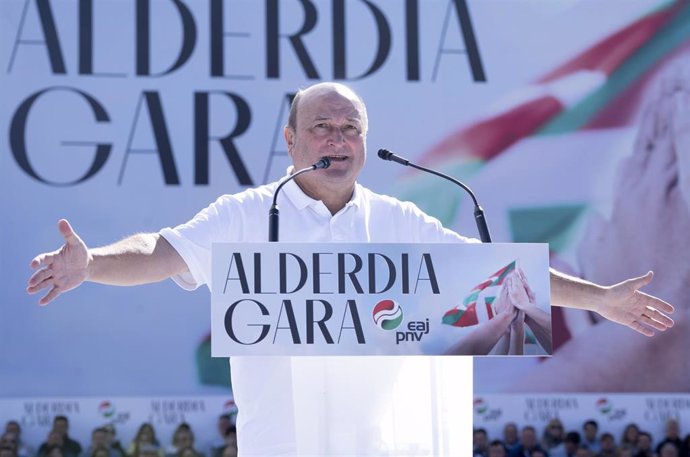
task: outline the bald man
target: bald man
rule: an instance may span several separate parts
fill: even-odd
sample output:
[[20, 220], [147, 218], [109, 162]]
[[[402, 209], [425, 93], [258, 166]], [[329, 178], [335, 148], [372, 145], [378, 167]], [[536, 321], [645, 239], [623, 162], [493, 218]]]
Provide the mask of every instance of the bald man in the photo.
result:
[[[330, 167], [301, 175], [284, 187], [279, 199], [281, 211], [281, 240], [289, 242], [392, 242], [411, 243], [476, 242], [443, 227], [440, 222], [424, 213], [412, 203], [377, 194], [356, 182], [366, 160], [367, 111], [361, 98], [348, 87], [334, 83], [320, 83], [298, 92], [293, 102], [284, 135], [293, 165], [288, 172], [310, 166], [325, 156], [330, 159]], [[233, 195], [223, 195], [187, 223], [155, 233], [139, 234], [108, 246], [89, 249], [66, 220], [59, 221], [58, 227], [66, 242], [59, 250], [37, 256], [31, 266], [38, 269], [29, 280], [28, 293], [36, 293], [45, 288], [49, 291], [38, 303], [44, 305], [86, 281], [118, 285], [136, 285], [171, 278], [184, 289], [194, 289], [205, 284], [210, 287], [211, 270], [210, 251], [213, 242], [262, 242], [268, 238], [266, 218], [278, 181]], [[295, 455], [298, 449], [295, 428], [295, 390], [298, 382], [310, 384], [307, 391], [316, 402], [329, 387], [311, 375], [326, 364], [350, 382], [356, 396], [348, 404], [349, 416], [359, 419], [341, 424], [351, 432], [358, 456], [378, 452], [380, 411], [374, 411], [382, 389], [395, 380], [395, 370], [380, 369], [386, 364], [401, 364], [404, 358], [394, 361], [372, 358], [337, 358], [337, 364], [331, 359], [317, 357], [294, 359], [287, 357], [235, 357], [231, 359], [233, 391], [239, 411], [237, 421], [239, 455]], [[604, 287], [552, 272], [551, 278], [552, 304], [590, 309], [609, 319], [648, 335], [654, 334], [649, 327], [662, 331], [674, 323], [666, 314], [674, 310], [667, 303], [637, 291], [651, 280], [651, 274], [631, 279], [610, 287]], [[314, 405], [313, 424], [327, 423], [331, 417], [344, 417], [322, 405]], [[508, 313], [493, 320], [492, 325], [509, 325], [513, 316]], [[497, 341], [479, 338], [470, 344], [493, 345]], [[365, 377], [350, 376], [360, 368]]]

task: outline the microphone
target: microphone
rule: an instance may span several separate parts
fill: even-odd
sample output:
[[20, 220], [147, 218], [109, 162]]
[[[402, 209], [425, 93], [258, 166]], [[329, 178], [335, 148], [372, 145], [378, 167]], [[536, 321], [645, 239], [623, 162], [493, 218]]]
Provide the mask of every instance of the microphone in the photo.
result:
[[269, 211], [269, 242], [277, 242], [279, 238], [279, 209], [277, 205], [277, 197], [283, 186], [293, 179], [302, 174], [319, 169], [325, 169], [329, 167], [331, 163], [330, 159], [328, 157], [324, 157], [311, 166], [300, 170], [290, 175], [281, 182], [274, 193], [272, 205]]
[[452, 182], [464, 189], [471, 197], [475, 206], [474, 214], [475, 220], [481, 241], [485, 243], [490, 243], [491, 239], [487, 223], [486, 222], [483, 210], [479, 204], [474, 194], [470, 188], [458, 180], [440, 172], [421, 166], [417, 165], [402, 157], [398, 156], [386, 149], [379, 149], [378, 155], [381, 159], [394, 162], [436, 175]]

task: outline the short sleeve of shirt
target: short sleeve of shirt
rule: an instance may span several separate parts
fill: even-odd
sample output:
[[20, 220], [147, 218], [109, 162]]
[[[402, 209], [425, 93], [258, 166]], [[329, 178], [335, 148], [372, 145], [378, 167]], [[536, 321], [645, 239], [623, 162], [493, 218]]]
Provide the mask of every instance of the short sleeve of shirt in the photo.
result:
[[242, 217], [232, 217], [233, 214], [240, 215], [232, 209], [237, 204], [230, 196], [224, 195], [194, 216], [190, 221], [172, 228], [164, 228], [159, 232], [172, 246], [184, 260], [190, 271], [171, 278], [181, 287], [187, 290], [193, 290], [204, 284], [210, 284], [211, 278], [211, 247], [213, 242], [230, 241], [238, 239], [242, 229]]

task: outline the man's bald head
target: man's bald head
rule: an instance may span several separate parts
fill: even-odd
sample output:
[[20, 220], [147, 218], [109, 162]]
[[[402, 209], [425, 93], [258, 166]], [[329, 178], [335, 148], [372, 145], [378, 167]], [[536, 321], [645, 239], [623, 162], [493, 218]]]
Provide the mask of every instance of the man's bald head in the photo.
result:
[[299, 104], [314, 96], [322, 96], [331, 93], [337, 93], [356, 102], [359, 106], [358, 108], [361, 114], [362, 123], [364, 136], [368, 129], [368, 118], [365, 104], [360, 96], [347, 86], [339, 83], [329, 82], [324, 82], [312, 85], [305, 89], [299, 89], [292, 101], [288, 119], [288, 126], [291, 130], [296, 131], [297, 127], [298, 108]]

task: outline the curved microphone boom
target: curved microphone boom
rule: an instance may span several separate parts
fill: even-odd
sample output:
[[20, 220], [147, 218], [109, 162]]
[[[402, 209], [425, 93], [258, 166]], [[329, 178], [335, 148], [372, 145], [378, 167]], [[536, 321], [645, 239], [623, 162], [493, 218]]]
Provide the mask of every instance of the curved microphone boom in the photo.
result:
[[398, 156], [386, 149], [379, 149], [378, 155], [381, 159], [394, 162], [436, 175], [452, 182], [464, 189], [471, 197], [475, 206], [474, 214], [475, 220], [481, 241], [485, 243], [490, 243], [491, 239], [487, 223], [485, 219], [483, 210], [479, 204], [474, 194], [470, 188], [460, 181], [437, 171], [421, 166], [417, 165], [402, 157]]
[[280, 183], [274, 192], [272, 205], [269, 211], [269, 242], [277, 242], [279, 238], [279, 209], [277, 205], [277, 196], [284, 185], [301, 174], [319, 169], [325, 169], [329, 167], [331, 163], [329, 157], [324, 157], [311, 166], [300, 170], [290, 175], [281, 182]]

